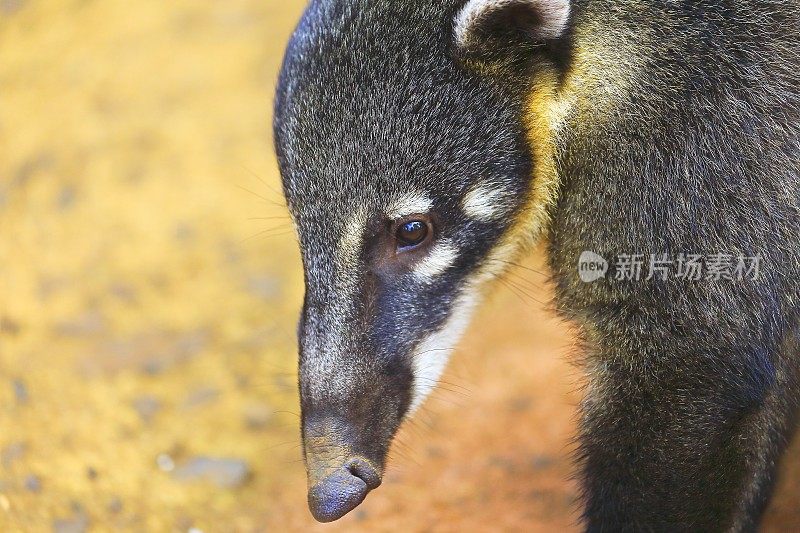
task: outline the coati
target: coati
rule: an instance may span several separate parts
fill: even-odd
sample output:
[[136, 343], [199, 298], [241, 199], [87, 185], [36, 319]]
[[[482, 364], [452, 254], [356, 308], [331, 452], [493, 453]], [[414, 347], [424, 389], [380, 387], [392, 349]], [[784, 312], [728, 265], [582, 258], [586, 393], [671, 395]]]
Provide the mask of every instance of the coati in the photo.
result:
[[[794, 429], [800, 365], [800, 163], [798, 82], [800, 78], [800, 6], [796, 0], [311, 0], [288, 45], [275, 102], [274, 135], [286, 200], [298, 233], [305, 275], [305, 299], [299, 326], [299, 381], [310, 510], [319, 521], [334, 521], [353, 509], [380, 483], [389, 444], [403, 420], [412, 415], [434, 385], [489, 280], [502, 274], [509, 262], [534, 242], [545, 240], [558, 311], [578, 326], [588, 384], [582, 404], [577, 467], [582, 482], [583, 522], [587, 531], [754, 531], [773, 487], [776, 466]], [[584, 254], [613, 263], [605, 275], [581, 276]], [[649, 275], [632, 276], [630, 257], [658, 259]], [[690, 256], [700, 276], [679, 275]], [[730, 269], [719, 270], [719, 258], [728, 258]]]

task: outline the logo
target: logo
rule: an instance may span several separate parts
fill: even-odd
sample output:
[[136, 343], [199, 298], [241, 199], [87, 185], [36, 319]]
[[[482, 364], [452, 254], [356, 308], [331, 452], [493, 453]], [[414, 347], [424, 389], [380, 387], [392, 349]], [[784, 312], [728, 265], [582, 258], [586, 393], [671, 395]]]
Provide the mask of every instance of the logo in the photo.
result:
[[608, 271], [609, 265], [605, 258], [594, 252], [590, 251], [585, 251], [580, 255], [578, 268], [580, 279], [586, 283], [591, 283], [605, 277]]

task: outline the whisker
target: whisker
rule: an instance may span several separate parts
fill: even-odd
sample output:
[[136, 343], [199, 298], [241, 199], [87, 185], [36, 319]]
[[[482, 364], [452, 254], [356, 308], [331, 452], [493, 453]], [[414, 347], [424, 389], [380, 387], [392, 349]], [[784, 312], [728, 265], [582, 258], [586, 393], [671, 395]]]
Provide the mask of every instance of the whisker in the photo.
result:
[[[242, 164], [241, 167], [257, 179], [266, 187], [272, 192], [282, 198], [283, 198], [283, 195], [273, 187], [265, 180], [255, 172], [246, 166]], [[284, 205], [285, 208], [285, 204]]]
[[420, 376], [418, 376], [413, 379], [420, 379], [430, 383], [435, 386], [435, 390], [448, 392], [459, 396], [467, 399], [470, 395], [462, 391], [448, 388], [445, 384], [431, 378], [427, 378]]
[[512, 276], [517, 279], [520, 284], [525, 283], [525, 285], [522, 285], [532, 290], [538, 291], [543, 289], [543, 286], [525, 277], [518, 273], [513, 271], [510, 271], [505, 275]]
[[470, 394], [474, 393], [473, 392], [470, 388], [466, 387], [453, 383], [449, 381], [440, 380], [440, 383], [442, 383], [446, 385], [460, 389], [465, 393]]
[[498, 277], [498, 281], [520, 300], [523, 304], [527, 305], [528, 304], [515, 287], [510, 284], [507, 279], [499, 278]]
[[535, 297], [528, 292], [516, 282], [510, 279], [506, 278], [500, 280], [508, 287], [513, 287], [517, 290], [517, 294], [522, 296], [523, 302], [525, 297], [532, 301], [540, 305], [547, 305]]
[[540, 275], [549, 279], [550, 275], [540, 271], [512, 261], [504, 260], [495, 258], [491, 258], [488, 260], [501, 263], [518, 268]]
[[414, 354], [415, 356], [419, 356], [438, 351], [451, 351], [455, 349], [455, 347], [451, 347], [449, 348], [434, 348], [430, 349], [420, 352]]
[[432, 394], [425, 400], [429, 402], [432, 401], [436, 401], [445, 403], [449, 405], [454, 406], [462, 408], [468, 407], [466, 403], [460, 402], [450, 399], [441, 397], [440, 395]]
[[300, 414], [292, 411], [284, 410], [278, 410], [274, 412], [277, 414], [290, 414], [298, 418], [299, 419], [301, 418]]
[[399, 436], [394, 439], [392, 443], [392, 452], [398, 452], [403, 457], [410, 460], [420, 466], [419, 462], [412, 456], [413, 448], [400, 437]]
[[268, 204], [278, 207], [285, 207], [284, 205], [277, 203], [273, 200], [271, 200], [241, 185], [235, 184], [235, 186], [255, 196]]
[[239, 243], [242, 244], [246, 242], [261, 236], [271, 237], [275, 237], [287, 235], [293, 233], [293, 229], [287, 230], [284, 225], [279, 227], [271, 228], [260, 232], [244, 239]]
[[296, 448], [300, 446], [296, 439], [292, 441], [288, 441], [264, 448], [262, 451], [266, 452], [268, 451], [272, 451], [283, 446], [288, 446], [286, 445], [294, 444]]

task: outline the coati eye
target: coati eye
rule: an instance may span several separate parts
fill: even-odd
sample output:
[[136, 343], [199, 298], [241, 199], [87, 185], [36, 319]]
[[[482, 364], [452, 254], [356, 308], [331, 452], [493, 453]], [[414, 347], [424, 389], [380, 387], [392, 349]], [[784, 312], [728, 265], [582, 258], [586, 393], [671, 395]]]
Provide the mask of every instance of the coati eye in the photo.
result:
[[404, 251], [414, 248], [425, 242], [430, 232], [429, 224], [421, 220], [411, 220], [401, 223], [397, 229], [395, 234], [398, 244], [399, 250]]

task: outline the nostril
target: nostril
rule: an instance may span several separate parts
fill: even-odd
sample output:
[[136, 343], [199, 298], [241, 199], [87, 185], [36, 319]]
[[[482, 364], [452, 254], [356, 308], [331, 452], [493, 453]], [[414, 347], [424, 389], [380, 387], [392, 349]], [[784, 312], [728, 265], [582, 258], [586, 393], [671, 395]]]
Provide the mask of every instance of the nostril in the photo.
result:
[[381, 483], [381, 477], [375, 468], [365, 459], [358, 457], [350, 459], [346, 464], [345, 467], [351, 474], [361, 479], [367, 486], [371, 490], [377, 488]]
[[380, 485], [381, 480], [377, 470], [365, 459], [357, 457], [349, 460], [341, 467], [311, 487], [308, 496], [309, 507], [314, 517], [321, 522], [329, 522], [340, 518], [359, 505], [370, 491]]
[[308, 496], [309, 507], [315, 519], [321, 522], [330, 522], [340, 518], [359, 505], [365, 498], [369, 490], [361, 479], [353, 475], [344, 468], [341, 468], [314, 486], [310, 488]]

